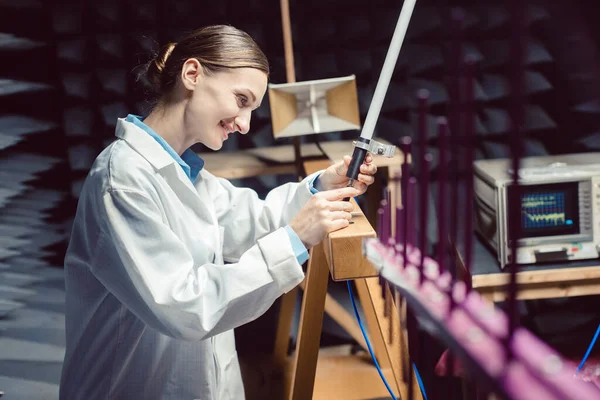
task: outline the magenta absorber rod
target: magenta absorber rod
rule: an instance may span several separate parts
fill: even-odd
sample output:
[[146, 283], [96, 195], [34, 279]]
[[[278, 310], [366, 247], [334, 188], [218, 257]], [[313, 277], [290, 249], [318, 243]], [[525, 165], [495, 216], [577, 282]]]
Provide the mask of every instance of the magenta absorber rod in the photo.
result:
[[416, 226], [417, 192], [417, 181], [415, 177], [410, 177], [408, 182], [407, 191], [407, 215], [406, 217], [408, 229], [407, 234], [407, 243], [413, 246], [416, 246], [416, 234], [415, 230]]
[[384, 236], [385, 234], [385, 225], [384, 218], [385, 210], [381, 207], [377, 209], [377, 235], [380, 241], [385, 244]]
[[403, 243], [403, 237], [404, 215], [404, 211], [403, 207], [397, 206], [396, 209], [396, 229], [395, 242], [396, 244], [401, 243]]
[[[451, 62], [453, 69], [450, 79], [450, 84], [452, 89], [450, 95], [451, 108], [452, 112], [450, 122], [451, 175], [450, 196], [450, 212], [449, 239], [452, 246], [457, 246], [458, 220], [458, 212], [455, 212], [459, 207], [458, 191], [460, 171], [461, 140], [462, 126], [461, 122], [463, 113], [463, 109], [461, 93], [461, 83], [463, 79], [462, 73], [463, 53], [463, 42], [464, 38], [463, 29], [465, 17], [464, 10], [455, 7], [451, 12], [452, 33], [453, 37], [452, 44], [452, 54], [453, 58]], [[453, 277], [457, 278], [457, 264], [456, 257], [449, 257], [449, 269]]]
[[[475, 71], [475, 62], [473, 58], [468, 56], [466, 62], [465, 74], [466, 82], [465, 107], [465, 127], [464, 134], [465, 156], [465, 163], [464, 167], [466, 184], [465, 187], [465, 219], [464, 242], [464, 260], [465, 268], [469, 277], [471, 276], [471, 270], [473, 246], [473, 211], [474, 207], [473, 202], [473, 184], [474, 170], [473, 165], [476, 142], [475, 131], [475, 120], [476, 114], [474, 93]], [[467, 286], [467, 291], [471, 290], [470, 282]]]
[[446, 117], [438, 117], [439, 162], [438, 169], [438, 186], [439, 190], [438, 197], [439, 197], [437, 214], [438, 220], [438, 252], [437, 257], [440, 273], [446, 271], [446, 245], [447, 241], [446, 232], [446, 225], [447, 217], [446, 212], [447, 198], [446, 194], [447, 182], [447, 167], [448, 139], [448, 123]]
[[426, 152], [428, 137], [428, 126], [427, 122], [428, 106], [428, 101], [430, 94], [427, 89], [421, 89], [417, 91], [418, 105], [418, 121], [417, 126], [419, 149], [419, 163], [423, 160]]
[[388, 206], [388, 200], [381, 200], [380, 203], [380, 208], [378, 209], [382, 211], [381, 220], [380, 241], [387, 245], [389, 242], [390, 235], [389, 228], [389, 219], [387, 210]]
[[423, 284], [425, 275], [424, 272], [424, 262], [427, 252], [427, 237], [428, 215], [428, 207], [430, 171], [432, 160], [431, 154], [425, 154], [422, 161], [422, 165], [420, 177], [420, 228], [419, 230], [420, 234], [419, 247], [421, 252], [420, 269], [419, 267], [420, 279], [420, 284]]
[[[516, 190], [519, 190], [519, 175], [520, 159], [522, 155], [522, 148], [521, 127], [524, 121], [523, 72], [524, 43], [525, 39], [524, 30], [524, 8], [521, 0], [511, 0], [511, 7], [512, 18], [511, 51], [511, 94], [512, 100], [511, 104], [512, 110], [510, 142], [512, 161], [512, 180]], [[508, 289], [509, 334], [506, 343], [507, 356], [512, 357], [510, 346], [514, 332], [519, 323], [517, 293], [517, 283], [516, 279], [518, 270], [517, 253], [518, 242], [521, 235], [521, 228], [519, 224], [509, 224], [509, 243], [510, 251], [509, 266], [510, 278]], [[509, 202], [509, 215], [520, 214], [520, 198], [518, 194], [512, 198], [517, 201]], [[513, 221], [521, 221], [518, 217]]]
[[[385, 219], [385, 210], [381, 207], [377, 209], [377, 235], [381, 243], [386, 244], [388, 243], [384, 241]], [[378, 281], [381, 291], [381, 296], [384, 297], [385, 287], [385, 279], [380, 273], [378, 276]]]
[[400, 144], [400, 148], [403, 153], [404, 159], [401, 169], [401, 183], [403, 215], [402, 228], [403, 260], [403, 266], [406, 267], [408, 232], [408, 201], [409, 197], [408, 188], [408, 183], [410, 176], [410, 166], [408, 161], [411, 154], [412, 139], [409, 137], [403, 137]]
[[419, 153], [420, 171], [419, 175], [420, 185], [420, 203], [419, 207], [420, 213], [419, 224], [421, 228], [419, 242], [414, 244], [420, 246], [421, 256], [421, 261], [419, 270], [420, 276], [420, 282], [422, 285], [424, 276], [423, 272], [424, 260], [426, 252], [427, 243], [426, 239], [427, 233], [427, 224], [429, 173], [431, 162], [431, 156], [429, 156], [429, 162], [426, 158], [426, 152], [428, 137], [428, 125], [427, 120], [429, 91], [426, 89], [420, 89], [417, 93], [419, 106], [418, 121]]

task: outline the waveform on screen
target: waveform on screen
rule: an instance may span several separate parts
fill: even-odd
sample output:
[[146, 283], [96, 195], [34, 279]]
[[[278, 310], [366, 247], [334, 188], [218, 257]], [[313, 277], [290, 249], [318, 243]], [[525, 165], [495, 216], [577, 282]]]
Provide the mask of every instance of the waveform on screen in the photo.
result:
[[522, 206], [525, 208], [548, 207], [555, 207], [557, 204], [556, 200], [554, 196], [550, 196], [545, 199], [535, 198], [537, 197], [529, 198], [524, 198], [522, 202]]
[[546, 224], [544, 225], [562, 225], [566, 223], [566, 218], [565, 213], [557, 213], [535, 214], [530, 214], [524, 211], [522, 212], [528, 220], [534, 223], [539, 223], [541, 222]]

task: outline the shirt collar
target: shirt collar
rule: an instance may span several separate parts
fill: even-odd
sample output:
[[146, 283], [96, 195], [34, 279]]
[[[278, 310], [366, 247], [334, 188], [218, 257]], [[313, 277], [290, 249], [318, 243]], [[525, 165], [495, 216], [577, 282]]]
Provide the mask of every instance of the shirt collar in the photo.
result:
[[180, 157], [169, 144], [151, 128], [144, 123], [140, 116], [130, 114], [126, 117], [125, 121], [132, 123], [146, 132], [159, 143], [164, 150], [180, 165], [188, 177], [193, 183], [204, 166], [204, 160], [195, 154], [197, 153], [190, 149], [185, 150]]

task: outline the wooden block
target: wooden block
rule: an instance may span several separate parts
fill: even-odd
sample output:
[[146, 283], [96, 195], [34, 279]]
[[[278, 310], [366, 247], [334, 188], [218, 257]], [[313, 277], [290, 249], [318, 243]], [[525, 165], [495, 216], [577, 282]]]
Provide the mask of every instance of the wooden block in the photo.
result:
[[[330, 233], [324, 242], [324, 247], [325, 253], [333, 281], [339, 281], [377, 276], [377, 272], [373, 267], [371, 263], [362, 256], [362, 238], [375, 237], [376, 233], [367, 219], [353, 199], [350, 200], [354, 205], [352, 224], [346, 228]], [[311, 161], [304, 164], [306, 170], [309, 174], [325, 168], [332, 164], [328, 161]]]
[[352, 220], [352, 224], [346, 228], [330, 233], [325, 243], [325, 251], [333, 281], [339, 281], [378, 276], [377, 272], [370, 262], [362, 256], [362, 239], [369, 237], [376, 237], [376, 233], [367, 219], [357, 206], [355, 208], [356, 212]]

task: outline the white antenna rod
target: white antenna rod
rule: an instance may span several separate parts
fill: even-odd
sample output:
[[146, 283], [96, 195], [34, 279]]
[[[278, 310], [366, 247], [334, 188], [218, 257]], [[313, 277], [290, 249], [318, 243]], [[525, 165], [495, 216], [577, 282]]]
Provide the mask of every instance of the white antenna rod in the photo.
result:
[[417, 0], [404, 0], [400, 14], [384, 63], [367, 115], [360, 137], [369, 140], [372, 138], [375, 125], [378, 119], [383, 102], [392, 76], [395, 68], [396, 62], [402, 46], [403, 41]]

